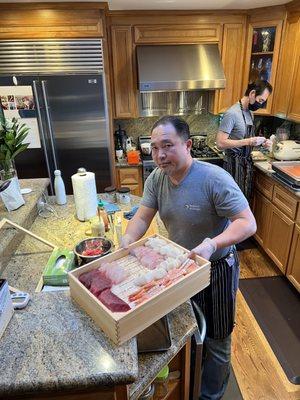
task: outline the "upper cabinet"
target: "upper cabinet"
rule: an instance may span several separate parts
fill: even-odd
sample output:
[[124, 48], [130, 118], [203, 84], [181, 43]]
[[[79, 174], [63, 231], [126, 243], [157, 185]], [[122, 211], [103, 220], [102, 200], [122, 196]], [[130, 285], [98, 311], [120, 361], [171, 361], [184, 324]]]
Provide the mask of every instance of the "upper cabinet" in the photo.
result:
[[244, 61], [245, 40], [246, 28], [246, 21], [243, 23], [232, 23], [224, 24], [223, 29], [223, 37], [221, 51], [222, 62], [226, 79], [226, 85], [225, 89], [217, 90], [215, 94], [214, 113], [224, 112], [229, 107], [240, 99], [242, 95], [242, 73]]
[[135, 43], [142, 44], [170, 44], [203, 43], [218, 43], [221, 35], [221, 24], [191, 24], [189, 25], [153, 25], [137, 26], [134, 28], [135, 34]]
[[0, 39], [38, 39], [77, 38], [92, 38], [104, 36], [103, 17], [103, 12], [107, 6], [102, 3], [87, 6], [79, 3], [70, 5], [66, 3], [61, 4], [53, 3], [38, 3], [16, 4], [0, 4], [1, 25], [0, 32]]
[[278, 77], [275, 88], [274, 105], [273, 111], [274, 115], [283, 118], [287, 118], [300, 123], [300, 41], [300, 7], [294, 8], [291, 7], [288, 11], [284, 35], [282, 43]]
[[[245, 72], [244, 87], [246, 88], [249, 83], [259, 79], [268, 80], [274, 87], [276, 76], [279, 53], [282, 28], [282, 20], [271, 20], [256, 22], [250, 21], [248, 29], [248, 35], [245, 62]], [[256, 112], [258, 114], [267, 115], [271, 114], [272, 109], [273, 95], [268, 100], [265, 107]]]
[[132, 32], [131, 26], [111, 26], [111, 44], [112, 66], [112, 70], [114, 94], [114, 105], [115, 117], [120, 118], [124, 118], [135, 117], [137, 113], [137, 105], [136, 101], [137, 93], [137, 88], [134, 71], [133, 49]]

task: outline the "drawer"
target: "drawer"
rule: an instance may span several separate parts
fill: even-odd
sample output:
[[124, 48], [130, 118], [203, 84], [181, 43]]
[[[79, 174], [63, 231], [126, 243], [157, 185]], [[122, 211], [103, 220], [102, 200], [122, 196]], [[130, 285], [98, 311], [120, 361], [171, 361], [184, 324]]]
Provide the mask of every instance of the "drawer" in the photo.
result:
[[274, 184], [274, 182], [272, 179], [265, 175], [259, 173], [255, 175], [255, 184], [256, 188], [270, 200], [272, 200]]
[[297, 209], [298, 203], [297, 199], [290, 193], [282, 187], [276, 184], [274, 185], [273, 196], [273, 204], [275, 205], [283, 212], [289, 217], [295, 221]]

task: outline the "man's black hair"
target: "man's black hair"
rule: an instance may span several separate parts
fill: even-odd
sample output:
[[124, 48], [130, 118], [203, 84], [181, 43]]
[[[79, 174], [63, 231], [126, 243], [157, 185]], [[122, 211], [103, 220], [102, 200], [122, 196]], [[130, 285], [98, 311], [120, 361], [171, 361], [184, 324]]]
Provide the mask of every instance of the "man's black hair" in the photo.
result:
[[250, 92], [253, 90], [255, 90], [257, 96], [261, 95], [264, 91], [266, 89], [268, 90], [271, 95], [273, 89], [271, 84], [268, 81], [264, 80], [256, 80], [255, 82], [249, 83], [245, 93], [245, 96], [249, 96]]
[[151, 130], [151, 134], [155, 128], [160, 125], [165, 125], [170, 124], [175, 128], [176, 132], [181, 139], [185, 141], [189, 139], [190, 138], [190, 134], [189, 125], [182, 118], [175, 116], [163, 116], [155, 122]]

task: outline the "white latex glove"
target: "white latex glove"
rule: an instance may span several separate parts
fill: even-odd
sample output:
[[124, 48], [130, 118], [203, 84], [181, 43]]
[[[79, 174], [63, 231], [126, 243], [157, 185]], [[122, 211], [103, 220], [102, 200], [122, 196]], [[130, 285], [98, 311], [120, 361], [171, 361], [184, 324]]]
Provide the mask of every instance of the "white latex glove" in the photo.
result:
[[127, 249], [130, 244], [134, 242], [133, 238], [128, 234], [124, 234], [121, 239], [120, 244], [120, 246], [118, 247], [122, 248]]
[[203, 242], [193, 249], [191, 251], [187, 257], [194, 258], [195, 255], [198, 255], [206, 259], [207, 260], [209, 260], [213, 253], [217, 250], [217, 246], [216, 242], [212, 239], [208, 238], [204, 238]]
[[259, 146], [265, 143], [267, 139], [264, 137], [260, 136], [257, 136], [249, 138], [249, 145], [252, 146]]
[[272, 149], [271, 148], [273, 144], [273, 143], [270, 139], [266, 139], [266, 141], [261, 145], [264, 147], [268, 149]]

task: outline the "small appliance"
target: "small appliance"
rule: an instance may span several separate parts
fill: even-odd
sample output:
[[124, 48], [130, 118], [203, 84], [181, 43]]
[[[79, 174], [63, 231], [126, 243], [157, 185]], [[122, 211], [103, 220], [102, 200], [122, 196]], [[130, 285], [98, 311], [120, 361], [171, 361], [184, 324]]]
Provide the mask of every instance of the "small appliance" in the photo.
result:
[[285, 161], [289, 161], [296, 160], [300, 159], [300, 141], [294, 140], [285, 140], [278, 142], [275, 146], [273, 151], [274, 157], [278, 160]]

